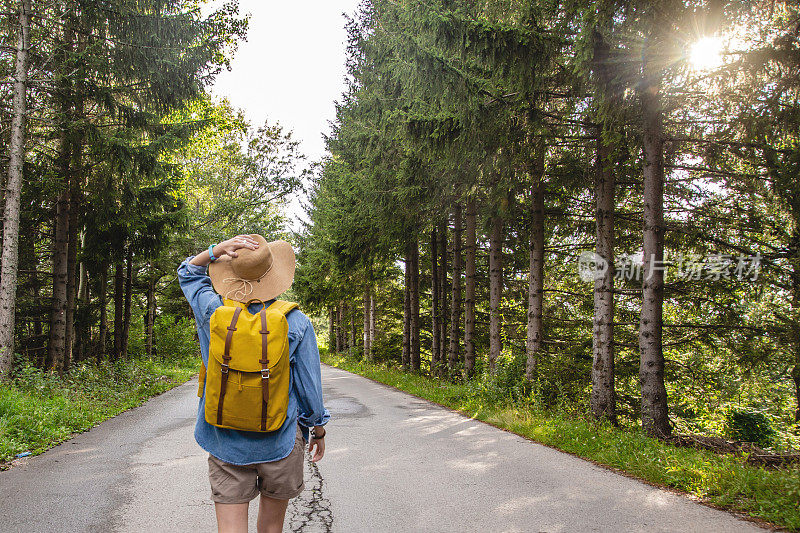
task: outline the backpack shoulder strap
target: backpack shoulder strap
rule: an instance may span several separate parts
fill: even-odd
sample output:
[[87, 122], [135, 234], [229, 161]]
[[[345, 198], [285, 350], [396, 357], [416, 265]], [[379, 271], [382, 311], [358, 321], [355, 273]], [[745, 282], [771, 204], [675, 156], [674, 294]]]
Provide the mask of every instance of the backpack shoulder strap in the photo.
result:
[[298, 303], [285, 301], [277, 300], [269, 306], [269, 310], [274, 310], [279, 312], [286, 316], [291, 310], [299, 307]]

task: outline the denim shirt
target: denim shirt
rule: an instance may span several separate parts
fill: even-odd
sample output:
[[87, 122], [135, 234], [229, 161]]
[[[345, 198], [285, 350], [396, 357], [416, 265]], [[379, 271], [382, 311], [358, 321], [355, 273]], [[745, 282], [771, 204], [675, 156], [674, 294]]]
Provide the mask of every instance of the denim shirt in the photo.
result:
[[[308, 317], [296, 308], [287, 314], [290, 361], [290, 387], [287, 418], [279, 429], [266, 433], [243, 431], [217, 427], [205, 422], [205, 393], [200, 397], [194, 435], [198, 444], [205, 450], [222, 461], [238, 465], [275, 461], [288, 456], [293, 448], [296, 436], [296, 428], [299, 421], [304, 438], [308, 440], [309, 427], [326, 424], [330, 418], [329, 411], [323, 406], [320, 360], [315, 332]], [[201, 354], [204, 364], [208, 365], [210, 334], [210, 318], [214, 311], [222, 305], [222, 299], [213, 289], [206, 267], [189, 264], [190, 257], [181, 263], [177, 271], [180, 286], [194, 313]], [[263, 308], [262, 303], [250, 303], [248, 310], [254, 314]]]

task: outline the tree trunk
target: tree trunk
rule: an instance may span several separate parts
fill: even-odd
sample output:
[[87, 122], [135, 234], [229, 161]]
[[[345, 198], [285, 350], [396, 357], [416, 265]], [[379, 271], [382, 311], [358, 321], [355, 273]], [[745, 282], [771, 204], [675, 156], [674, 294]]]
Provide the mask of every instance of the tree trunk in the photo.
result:
[[465, 252], [466, 256], [465, 275], [465, 308], [464, 313], [465, 317], [464, 338], [465, 362], [465, 374], [467, 378], [473, 377], [475, 366], [475, 347], [474, 342], [475, 320], [475, 285], [477, 236], [476, 235], [476, 205], [474, 199], [469, 199], [466, 204], [466, 237]]
[[419, 371], [421, 366], [420, 353], [420, 325], [419, 314], [420, 310], [419, 303], [419, 244], [416, 235], [412, 243], [411, 253], [412, 267], [411, 274], [410, 301], [411, 310], [410, 333], [410, 354], [412, 370]]
[[369, 333], [370, 355], [372, 358], [375, 336], [375, 331], [376, 315], [374, 289], [371, 285], [370, 290], [370, 314]]
[[[800, 309], [800, 213], [795, 212], [794, 221], [794, 228], [789, 242], [788, 252], [792, 275], [791, 276], [792, 306], [795, 310]], [[791, 324], [794, 330], [792, 333], [794, 360], [794, 365], [790, 374], [794, 383], [795, 389], [795, 399], [796, 403], [795, 422], [800, 422], [800, 324], [796, 321]]]
[[347, 303], [347, 311], [349, 324], [348, 333], [348, 356], [353, 357], [353, 350], [355, 346], [355, 327], [355, 313], [356, 311], [354, 307]]
[[[78, 265], [78, 282], [77, 297], [79, 301], [85, 301], [88, 297], [88, 273], [85, 262], [80, 262]], [[80, 239], [81, 243], [81, 247], [83, 247], [85, 242], [85, 237], [83, 234]]]
[[146, 354], [148, 358], [153, 358], [154, 334], [154, 326], [156, 310], [156, 285], [157, 283], [156, 274], [151, 263], [150, 268], [150, 276], [148, 281], [147, 300], [147, 307], [145, 325], [145, 340]]
[[439, 291], [438, 243], [438, 235], [435, 227], [431, 232], [430, 252], [431, 258], [431, 292], [432, 296], [431, 307], [431, 335], [432, 339], [431, 344], [431, 374], [435, 376], [439, 375], [441, 358], [439, 341], [440, 343]]
[[114, 284], [114, 343], [113, 360], [118, 360], [122, 354], [123, 326], [124, 302], [124, 282], [125, 278], [124, 271], [124, 262], [120, 261], [115, 265]]
[[341, 335], [340, 331], [341, 327], [340, 306], [340, 302], [337, 302], [334, 311], [335, 332], [334, 343], [334, 353], [339, 353], [341, 349]]
[[30, 18], [31, 4], [30, 0], [21, 0], [19, 18], [20, 29], [16, 53], [12, 108], [12, 118], [7, 182], [4, 193], [2, 257], [0, 263], [0, 381], [7, 380], [13, 365], [16, 297], [19, 251], [19, 234], [20, 202], [24, 169], [27, 108], [27, 91], [30, 35]]
[[[87, 357], [87, 345], [90, 338], [90, 325], [89, 320], [90, 314], [89, 310], [90, 298], [88, 284], [88, 273], [84, 263], [80, 262], [78, 266], [78, 278], [77, 301], [76, 314], [77, 318], [76, 323], [76, 334], [73, 352], [74, 354], [73, 358], [74, 362], [84, 361]], [[83, 234], [80, 240], [82, 248], [85, 241]]]
[[490, 300], [490, 317], [489, 338], [490, 342], [489, 353], [489, 364], [490, 372], [494, 373], [496, 369], [496, 363], [501, 353], [502, 348], [501, 339], [501, 328], [500, 305], [502, 293], [502, 259], [503, 221], [499, 214], [492, 215], [490, 238], [489, 268]]
[[[88, 340], [90, 337], [90, 325], [88, 321], [89, 314], [89, 303], [88, 274], [85, 263], [82, 261], [77, 264], [78, 278], [76, 309], [76, 333], [73, 352], [74, 352], [73, 359], [77, 363], [86, 359], [86, 349]], [[85, 233], [82, 232], [79, 241], [82, 249], [85, 242]]]
[[351, 356], [356, 347], [356, 340], [358, 337], [358, 328], [356, 318], [356, 313], [357, 311], [355, 305], [350, 308], [350, 352]]
[[343, 301], [342, 306], [342, 323], [341, 327], [342, 341], [342, 350], [346, 356], [351, 356], [351, 348], [349, 336], [350, 336], [350, 307], [348, 301]]
[[[75, 334], [75, 319], [77, 288], [77, 261], [79, 230], [79, 211], [81, 203], [82, 179], [83, 175], [82, 158], [84, 133], [81, 129], [72, 134], [71, 142], [69, 184], [69, 216], [67, 262], [67, 304], [65, 318], [65, 339], [64, 370], [68, 370], [71, 363]], [[73, 98], [74, 102], [73, 114], [77, 118], [82, 118], [84, 113], [84, 106], [81, 97]], [[78, 51], [82, 52], [86, 48], [79, 37]]]
[[328, 345], [329, 353], [335, 353], [336, 348], [336, 344], [335, 340], [336, 338], [335, 315], [335, 308], [333, 307], [328, 308], [329, 316]]
[[[31, 276], [31, 289], [34, 301], [39, 302], [41, 301], [40, 293], [41, 291], [41, 283], [38, 274], [34, 272]], [[34, 334], [40, 337], [43, 335], [44, 329], [41, 314], [37, 313], [34, 319]]]
[[[33, 272], [31, 283], [31, 289], [33, 300], [38, 302], [41, 301], [41, 285], [37, 274]], [[46, 346], [44, 350], [37, 346], [35, 364], [37, 368], [45, 368], [45, 360], [47, 355]], [[34, 321], [34, 334], [41, 339], [43, 338], [43, 321], [40, 314], [38, 312]]]
[[370, 311], [370, 287], [368, 283], [364, 287], [363, 299], [362, 303], [363, 307], [363, 358], [368, 361], [371, 361], [371, 351], [369, 333], [369, 329], [370, 319], [369, 315]]
[[598, 266], [595, 272], [594, 285], [593, 353], [591, 407], [593, 415], [599, 419], [604, 418], [616, 424], [614, 329], [613, 325], [614, 315], [614, 211], [615, 179], [609, 158], [609, 149], [601, 135], [598, 135], [597, 146], [595, 195], [596, 205], [596, 250]]
[[795, 418], [795, 422], [800, 422], [800, 349], [795, 348], [795, 359], [794, 366], [791, 372], [795, 387], [795, 395], [796, 405]]
[[532, 169], [534, 181], [532, 193], [532, 217], [530, 233], [528, 301], [526, 344], [526, 367], [525, 376], [526, 380], [531, 381], [537, 376], [538, 365], [543, 347], [543, 330], [544, 264], [545, 243], [544, 222], [544, 194], [545, 186], [543, 177], [544, 171], [544, 146], [539, 146]]
[[403, 324], [402, 356], [401, 361], [404, 370], [408, 370], [410, 363], [410, 338], [411, 306], [410, 291], [411, 261], [410, 242], [406, 246], [405, 261], [404, 284]]
[[[796, 403], [795, 422], [800, 422], [800, 325], [795, 323], [794, 326], [795, 330], [794, 335], [794, 366], [791, 371], [791, 376], [793, 380], [795, 388], [795, 399]], [[800, 308], [800, 272], [795, 271], [793, 285], [795, 308]]]
[[66, 292], [65, 333], [63, 367], [65, 371], [69, 369], [72, 361], [72, 353], [75, 335], [75, 315], [77, 288], [78, 217], [79, 193], [78, 181], [79, 177], [80, 154], [81, 148], [78, 142], [73, 142], [71, 170], [69, 190], [69, 218], [67, 252], [67, 281]]
[[339, 345], [340, 347], [340, 352], [344, 352], [347, 348], [346, 343], [347, 339], [346, 316], [346, 309], [344, 301], [340, 301], [339, 308], [339, 325], [338, 329], [340, 337]]
[[[68, 271], [67, 266], [68, 260], [69, 214], [69, 191], [66, 187], [57, 197], [53, 247], [53, 277], [52, 300], [50, 319], [50, 334], [46, 366], [50, 369], [58, 370], [62, 369], [65, 358], [66, 344], [66, 314], [68, 299], [67, 295], [68, 285]], [[62, 161], [61, 170], [68, 172], [68, 155], [63, 153], [68, 151], [69, 142], [64, 137], [61, 157], [66, 161]]]
[[[662, 336], [664, 284], [663, 259], [664, 233], [663, 210], [664, 168], [664, 143], [661, 106], [657, 73], [647, 77], [640, 93], [643, 121], [644, 166], [643, 179], [643, 295], [639, 332], [641, 392], [642, 396], [642, 427], [648, 435], [658, 437], [669, 435], [671, 431], [668, 418], [667, 398], [664, 380], [664, 362]], [[652, 70], [645, 65], [645, 75]]]
[[333, 326], [331, 331], [332, 337], [331, 341], [332, 345], [332, 353], [338, 353], [339, 349], [339, 306], [338, 301], [332, 310], [332, 316]]
[[127, 358], [128, 350], [131, 312], [132, 290], [133, 271], [132, 268], [132, 249], [129, 245], [126, 261], [125, 290], [124, 314], [122, 344], [122, 350], [121, 354], [123, 358]]
[[342, 348], [349, 356], [349, 349], [348, 336], [349, 332], [348, 315], [348, 304], [343, 301], [341, 314], [342, 318], [342, 329], [341, 327], [342, 335]]
[[344, 319], [346, 324], [345, 329], [345, 344], [347, 347], [347, 356], [352, 358], [353, 354], [353, 309], [348, 302], [344, 302]]
[[339, 319], [339, 325], [338, 329], [340, 337], [340, 351], [343, 352], [346, 350], [347, 339], [346, 316], [346, 311], [345, 302], [341, 300], [340, 304]]
[[453, 269], [451, 295], [451, 305], [450, 328], [448, 359], [448, 370], [451, 377], [454, 376], [459, 365], [460, 353], [460, 333], [461, 311], [462, 304], [461, 299], [461, 278], [462, 262], [461, 258], [462, 228], [462, 211], [460, 202], [456, 202], [453, 213], [454, 223], [453, 246]]
[[[614, 318], [614, 233], [615, 177], [611, 159], [611, 150], [608, 144], [608, 125], [600, 119], [601, 125], [597, 130], [595, 172], [596, 232], [596, 267], [594, 281], [593, 352], [592, 381], [592, 390], [590, 400], [590, 407], [595, 418], [608, 420], [616, 426], [615, 367], [614, 334], [613, 322]], [[598, 89], [603, 99], [612, 81], [608, 66], [609, 45], [598, 30], [594, 36], [593, 59]]]
[[99, 281], [100, 289], [98, 296], [100, 312], [100, 320], [98, 340], [95, 357], [98, 362], [102, 361], [106, 354], [107, 346], [108, 325], [107, 312], [107, 295], [108, 273], [109, 265], [104, 261], [101, 266], [100, 277]]
[[337, 354], [342, 352], [344, 348], [343, 321], [343, 304], [340, 300], [337, 304], [336, 313], [336, 352]]
[[348, 340], [349, 328], [348, 306], [347, 302], [343, 301], [342, 304], [341, 318], [342, 324], [341, 330], [342, 336], [342, 350], [347, 351], [349, 356], [349, 350], [350, 348]]
[[449, 345], [448, 338], [448, 278], [447, 274], [448, 270], [448, 221], [446, 217], [440, 223], [438, 230], [439, 243], [438, 247], [440, 255], [438, 279], [439, 283], [439, 302], [440, 306], [439, 315], [439, 333], [440, 359], [441, 365], [440, 370], [443, 371], [445, 362], [445, 351]]
[[[41, 300], [40, 294], [41, 288], [41, 284], [37, 273], [34, 271], [31, 275], [31, 289], [33, 301], [40, 302]], [[43, 334], [43, 321], [40, 314], [38, 312], [34, 319], [34, 333], [37, 337], [41, 337]]]
[[[54, 370], [61, 370], [65, 361], [67, 333], [68, 279], [68, 259], [71, 185], [72, 163], [71, 151], [74, 147], [72, 136], [75, 120], [71, 100], [73, 93], [69, 78], [64, 75], [58, 85], [59, 91], [58, 98], [61, 112], [59, 127], [60, 143], [57, 166], [63, 185], [56, 200], [53, 243], [53, 275], [49, 342], [48, 346], [47, 367]], [[72, 50], [74, 41], [74, 20], [70, 13], [63, 27], [63, 45], [58, 53], [62, 68], [69, 68], [67, 54]]]

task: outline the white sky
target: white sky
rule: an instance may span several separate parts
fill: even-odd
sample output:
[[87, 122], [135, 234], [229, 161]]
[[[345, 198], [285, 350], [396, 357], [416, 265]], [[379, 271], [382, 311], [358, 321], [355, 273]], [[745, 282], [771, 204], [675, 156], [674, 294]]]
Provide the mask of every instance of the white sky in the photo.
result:
[[[322, 135], [329, 132], [328, 122], [335, 117], [334, 100], [339, 99], [344, 89], [346, 35], [342, 13], [354, 14], [359, 0], [270, 1], [266, 0], [240, 0], [240, 14], [251, 14], [247, 41], [241, 43], [232, 63], [232, 70], [220, 72], [212, 91], [215, 95], [227, 97], [234, 106], [241, 109], [254, 127], [262, 125], [267, 118], [271, 123], [279, 122], [286, 130], [293, 130], [295, 140], [300, 140], [303, 153], [312, 161], [320, 159], [325, 150]], [[290, 218], [300, 214], [299, 204], [295, 200], [289, 208]], [[292, 227], [297, 230], [298, 225], [293, 222]]]

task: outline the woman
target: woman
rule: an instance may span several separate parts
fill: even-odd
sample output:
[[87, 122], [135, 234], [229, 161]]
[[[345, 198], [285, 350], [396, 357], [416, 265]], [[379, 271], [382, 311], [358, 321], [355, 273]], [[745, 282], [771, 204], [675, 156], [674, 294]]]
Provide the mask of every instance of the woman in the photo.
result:
[[[314, 330], [308, 317], [296, 308], [286, 314], [290, 360], [290, 381], [286, 419], [278, 430], [266, 432], [244, 431], [211, 425], [205, 418], [205, 387], [201, 390], [195, 433], [197, 443], [209, 453], [209, 476], [219, 531], [225, 533], [247, 532], [249, 502], [259, 495], [258, 533], [282, 532], [288, 501], [303, 491], [303, 461], [305, 442], [314, 462], [322, 459], [325, 448], [325, 425], [331, 416], [323, 404], [319, 353]], [[290, 244], [284, 241], [267, 242], [261, 235], [241, 235], [209, 247], [198, 255], [187, 258], [177, 269], [180, 285], [194, 313], [203, 363], [208, 368], [211, 316], [223, 304], [223, 298], [246, 303], [248, 311], [253, 315], [268, 306], [292, 285], [295, 267], [295, 256]]]

